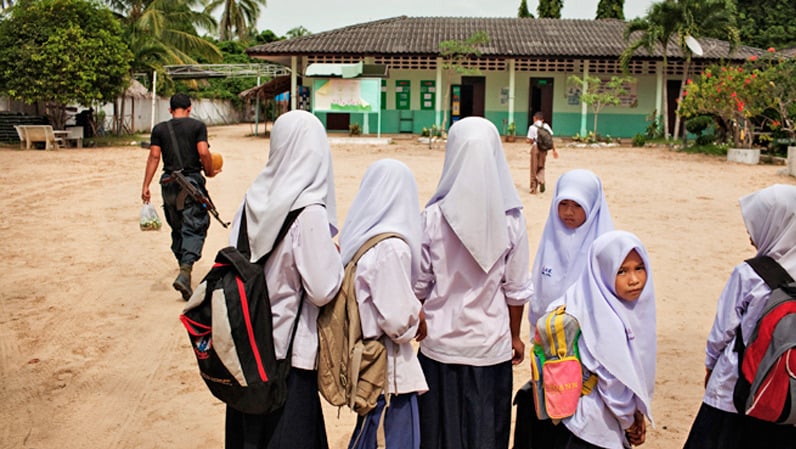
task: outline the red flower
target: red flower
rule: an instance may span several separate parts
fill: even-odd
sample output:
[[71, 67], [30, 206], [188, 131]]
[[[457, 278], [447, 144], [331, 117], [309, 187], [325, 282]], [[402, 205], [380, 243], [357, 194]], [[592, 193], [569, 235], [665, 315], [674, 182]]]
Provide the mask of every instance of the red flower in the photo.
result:
[[748, 60], [753, 62], [757, 60], [758, 58], [758, 56], [757, 55], [753, 55], [749, 57]]
[[776, 51], [774, 47], [770, 47], [766, 50], [770, 53], [774, 53]]

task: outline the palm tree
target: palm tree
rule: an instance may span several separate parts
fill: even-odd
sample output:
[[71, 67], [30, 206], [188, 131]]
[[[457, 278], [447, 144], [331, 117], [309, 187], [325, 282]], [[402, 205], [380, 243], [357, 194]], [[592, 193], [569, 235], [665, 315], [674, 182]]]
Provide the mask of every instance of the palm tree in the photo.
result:
[[223, 5], [221, 19], [219, 23], [219, 37], [220, 41], [231, 40], [234, 35], [240, 40], [245, 40], [249, 35], [249, 29], [256, 29], [256, 23], [259, 16], [260, 6], [266, 7], [266, 0], [213, 0], [206, 6], [206, 11], [213, 12]]
[[694, 38], [707, 37], [714, 37], [730, 42], [729, 52], [731, 53], [740, 42], [739, 31], [735, 26], [735, 9], [732, 1], [724, 0], [676, 0], [682, 15], [682, 19], [677, 30], [678, 43], [686, 59], [685, 67], [683, 71], [680, 90], [678, 97], [678, 104], [674, 130], [674, 138], [677, 139], [680, 128], [680, 106], [685, 85], [688, 78], [693, 52], [686, 43], [686, 37], [690, 36]]
[[[219, 62], [222, 58], [221, 52], [213, 43], [198, 36], [197, 27], [211, 29], [217, 25], [209, 14], [197, 11], [201, 4], [199, 0], [105, 0], [120, 19], [124, 29], [125, 38], [135, 57], [131, 66], [131, 74], [141, 72], [164, 72], [164, 65], [196, 64], [198, 59], [208, 62]], [[120, 117], [124, 115], [123, 109], [120, 114], [114, 104], [114, 126], [117, 132], [121, 131]]]
[[654, 3], [649, 9], [646, 16], [634, 19], [625, 26], [624, 35], [625, 40], [633, 39], [629, 46], [625, 49], [620, 59], [622, 66], [628, 67], [630, 60], [636, 51], [643, 47], [648, 53], [653, 53], [655, 49], [659, 49], [662, 55], [663, 61], [662, 75], [663, 79], [663, 111], [664, 133], [667, 140], [670, 136], [669, 128], [667, 99], [668, 95], [666, 75], [668, 64], [668, 53], [667, 48], [670, 41], [677, 31], [680, 24], [681, 16], [679, 8], [673, 0], [666, 0], [659, 3]]

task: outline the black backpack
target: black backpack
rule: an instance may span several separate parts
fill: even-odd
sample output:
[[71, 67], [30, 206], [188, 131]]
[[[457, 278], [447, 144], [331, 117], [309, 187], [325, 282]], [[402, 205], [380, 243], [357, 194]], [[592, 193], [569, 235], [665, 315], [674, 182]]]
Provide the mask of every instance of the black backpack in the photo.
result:
[[[270, 253], [255, 263], [250, 262], [245, 211], [245, 206], [242, 215], [237, 247], [229, 246], [218, 251], [213, 266], [193, 293], [180, 318], [188, 333], [201, 376], [214, 396], [238, 411], [251, 414], [269, 413], [283, 406], [287, 395], [286, 379], [289, 372], [293, 337], [298, 326], [294, 325], [286, 359], [277, 361], [273, 342], [271, 307], [264, 272], [264, 264]], [[290, 212], [278, 234], [273, 248], [280, 242], [302, 209]], [[300, 301], [296, 321], [300, 315], [302, 300]]]
[[547, 151], [551, 150], [554, 146], [552, 134], [543, 126], [536, 125], [532, 125], [537, 128], [537, 134], [536, 143], [538, 151]]

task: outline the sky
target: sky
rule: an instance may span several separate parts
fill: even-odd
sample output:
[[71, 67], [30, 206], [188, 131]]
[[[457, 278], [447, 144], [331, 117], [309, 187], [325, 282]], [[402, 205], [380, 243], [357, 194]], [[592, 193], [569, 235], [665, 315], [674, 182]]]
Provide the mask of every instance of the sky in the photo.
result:
[[[374, 0], [336, 0], [332, 1], [310, 0], [267, 0], [267, 6], [261, 10], [258, 26], [259, 31], [270, 29], [279, 36], [284, 36], [288, 30], [302, 26], [314, 34], [356, 24], [404, 15], [411, 17], [516, 17], [521, 0], [398, 0], [394, 1]], [[561, 18], [582, 19], [594, 19], [599, 0], [565, 0]], [[648, 8], [656, 0], [625, 0], [624, 11], [627, 20], [645, 15]], [[527, 0], [529, 10], [536, 16], [538, 0]]]

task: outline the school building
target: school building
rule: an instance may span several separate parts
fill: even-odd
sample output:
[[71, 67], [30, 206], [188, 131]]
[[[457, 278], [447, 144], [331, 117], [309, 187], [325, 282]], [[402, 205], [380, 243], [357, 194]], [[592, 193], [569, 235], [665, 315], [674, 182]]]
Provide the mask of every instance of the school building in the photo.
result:
[[[253, 47], [246, 50], [250, 56], [286, 66], [290, 69], [289, 81], [276, 79], [271, 82], [289, 86], [291, 108], [311, 109], [330, 130], [348, 130], [351, 123], [358, 123], [366, 133], [418, 133], [434, 124], [440, 125], [447, 110], [447, 124], [465, 116], [482, 116], [490, 120], [504, 133], [508, 123], [515, 123], [517, 135], [525, 135], [534, 111], [542, 111], [559, 136], [585, 135], [592, 130], [593, 115], [590, 108], [580, 101], [580, 88], [569, 80], [573, 74], [584, 80], [587, 75], [607, 80], [614, 75], [624, 75], [618, 59], [632, 40], [626, 41], [623, 37], [626, 22], [617, 20], [427, 17], [399, 16]], [[668, 63], [664, 66], [660, 48], [648, 53], [643, 47], [630, 60], [628, 73], [636, 82], [628, 84], [620, 105], [607, 107], [598, 114], [598, 134], [618, 137], [631, 137], [646, 130], [650, 115], [662, 114], [664, 101], [668, 102], [670, 128], [674, 123], [677, 95], [688, 61], [676, 43], [672, 41], [666, 50]], [[740, 63], [749, 57], [764, 53], [759, 49], [740, 45], [731, 54], [729, 42], [702, 37], [696, 47], [703, 54], [693, 55], [688, 70], [692, 76], [712, 64], [724, 61]], [[478, 32], [486, 33], [489, 42], [478, 46], [481, 55], [469, 58], [463, 65], [478, 72], [459, 73], [443, 69], [444, 60], [440, 57], [440, 41], [464, 41]], [[664, 98], [663, 80], [667, 82], [668, 96]]]

